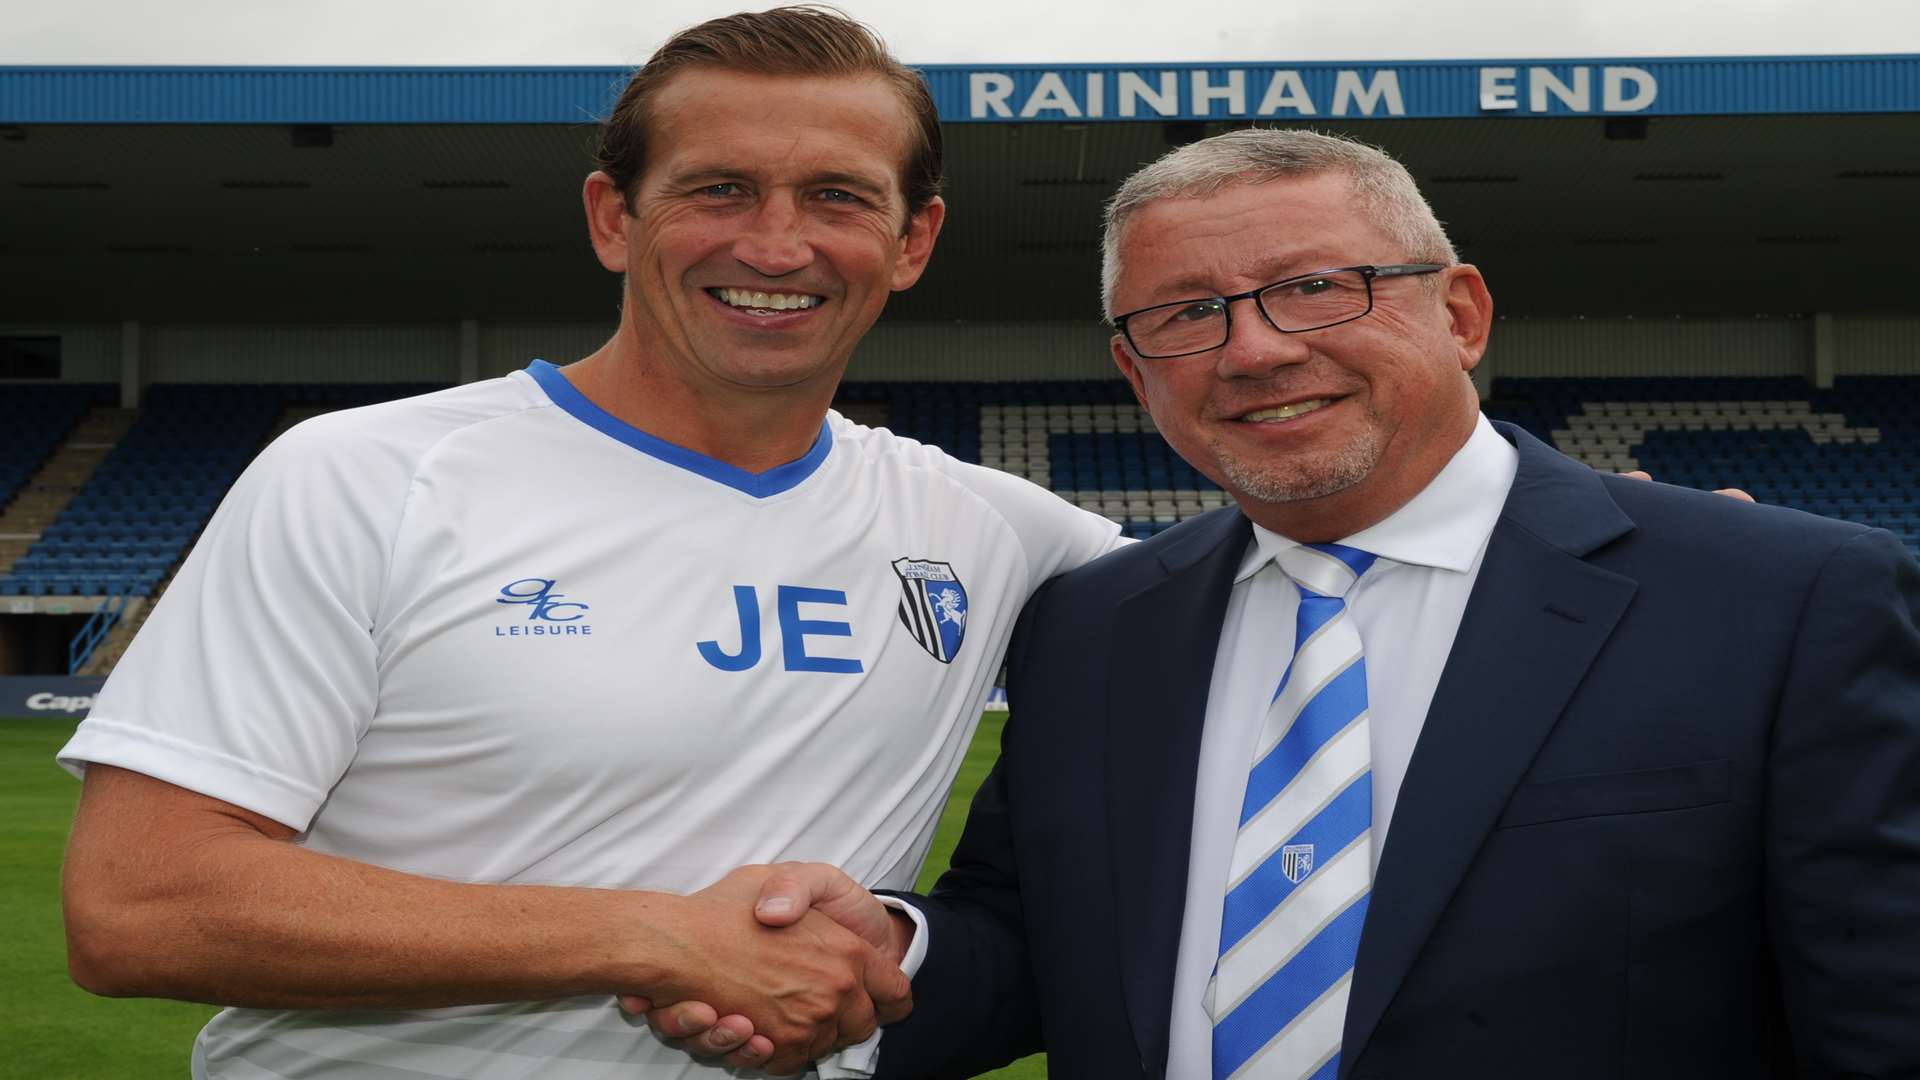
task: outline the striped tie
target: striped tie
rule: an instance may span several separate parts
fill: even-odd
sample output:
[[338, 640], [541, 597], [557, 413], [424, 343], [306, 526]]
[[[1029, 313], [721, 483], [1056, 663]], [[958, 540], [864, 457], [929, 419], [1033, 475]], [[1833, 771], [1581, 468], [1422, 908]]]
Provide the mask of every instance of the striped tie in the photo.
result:
[[1330, 1080], [1337, 1074], [1347, 1000], [1371, 883], [1371, 774], [1366, 675], [1360, 640], [1342, 596], [1376, 559], [1372, 554], [1333, 543], [1282, 550], [1275, 559], [1300, 590], [1295, 650], [1261, 728], [1240, 817], [1223, 911], [1220, 953], [1206, 1005], [1213, 1020], [1213, 1080]]

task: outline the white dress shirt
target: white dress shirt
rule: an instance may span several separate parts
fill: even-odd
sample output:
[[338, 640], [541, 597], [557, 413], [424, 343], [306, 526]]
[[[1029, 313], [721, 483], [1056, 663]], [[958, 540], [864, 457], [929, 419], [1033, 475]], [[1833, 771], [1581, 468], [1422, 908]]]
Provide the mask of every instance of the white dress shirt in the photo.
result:
[[[1424, 490], [1386, 519], [1339, 542], [1380, 556], [1345, 596], [1366, 656], [1373, 783], [1372, 853], [1376, 871], [1401, 785], [1487, 547], [1517, 470], [1517, 453], [1482, 416], [1468, 442]], [[1256, 525], [1229, 599], [1213, 670], [1199, 756], [1185, 907], [1173, 989], [1168, 1076], [1185, 1079], [1211, 1076], [1212, 1023], [1201, 1003], [1217, 958], [1224, 894], [1254, 745], [1270, 699], [1292, 654], [1299, 593], [1274, 561], [1274, 554], [1297, 543]]]

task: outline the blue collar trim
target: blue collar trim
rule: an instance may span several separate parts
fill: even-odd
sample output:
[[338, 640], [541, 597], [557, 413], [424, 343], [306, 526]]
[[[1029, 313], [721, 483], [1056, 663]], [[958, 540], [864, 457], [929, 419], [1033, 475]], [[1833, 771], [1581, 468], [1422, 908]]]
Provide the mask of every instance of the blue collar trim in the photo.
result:
[[588, 399], [551, 363], [536, 358], [525, 370], [558, 407], [596, 430], [650, 456], [760, 499], [791, 490], [812, 475], [826, 459], [833, 445], [829, 427], [824, 420], [817, 438], [805, 456], [757, 474], [660, 439], [615, 417]]

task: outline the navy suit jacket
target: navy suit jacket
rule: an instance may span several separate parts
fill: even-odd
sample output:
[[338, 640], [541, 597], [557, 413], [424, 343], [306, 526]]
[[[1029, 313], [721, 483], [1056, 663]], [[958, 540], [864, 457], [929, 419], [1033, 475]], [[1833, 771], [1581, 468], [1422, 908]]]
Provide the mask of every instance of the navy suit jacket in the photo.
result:
[[[1343, 1039], [1341, 1078], [1525, 1078], [1920, 1077], [1920, 568], [1887, 532], [1594, 472], [1503, 424], [1521, 462], [1398, 796], [1360, 945]], [[951, 870], [920, 905], [929, 918], [931, 952], [915, 980], [916, 1011], [882, 1039], [881, 1077], [966, 1076], [1045, 1048], [1054, 1080], [1124, 1080], [1167, 1076], [1170, 997], [1184, 903], [1198, 746], [1222, 618], [1250, 527], [1232, 508], [1204, 516], [1053, 581], [1028, 606], [1010, 652], [1011, 718], [999, 763], [977, 796]]]

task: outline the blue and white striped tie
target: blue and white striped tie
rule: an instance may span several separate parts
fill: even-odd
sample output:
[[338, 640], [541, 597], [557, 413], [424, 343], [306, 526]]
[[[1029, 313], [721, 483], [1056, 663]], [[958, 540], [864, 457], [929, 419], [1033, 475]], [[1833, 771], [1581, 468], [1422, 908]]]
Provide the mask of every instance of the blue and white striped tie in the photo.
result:
[[1213, 1080], [1331, 1080], [1338, 1072], [1344, 1016], [1371, 883], [1371, 766], [1365, 661], [1343, 594], [1375, 561], [1374, 555], [1335, 543], [1282, 550], [1275, 560], [1301, 590], [1294, 651], [1262, 726], [1247, 784], [1225, 897], [1219, 956], [1206, 1004], [1213, 1020]]

